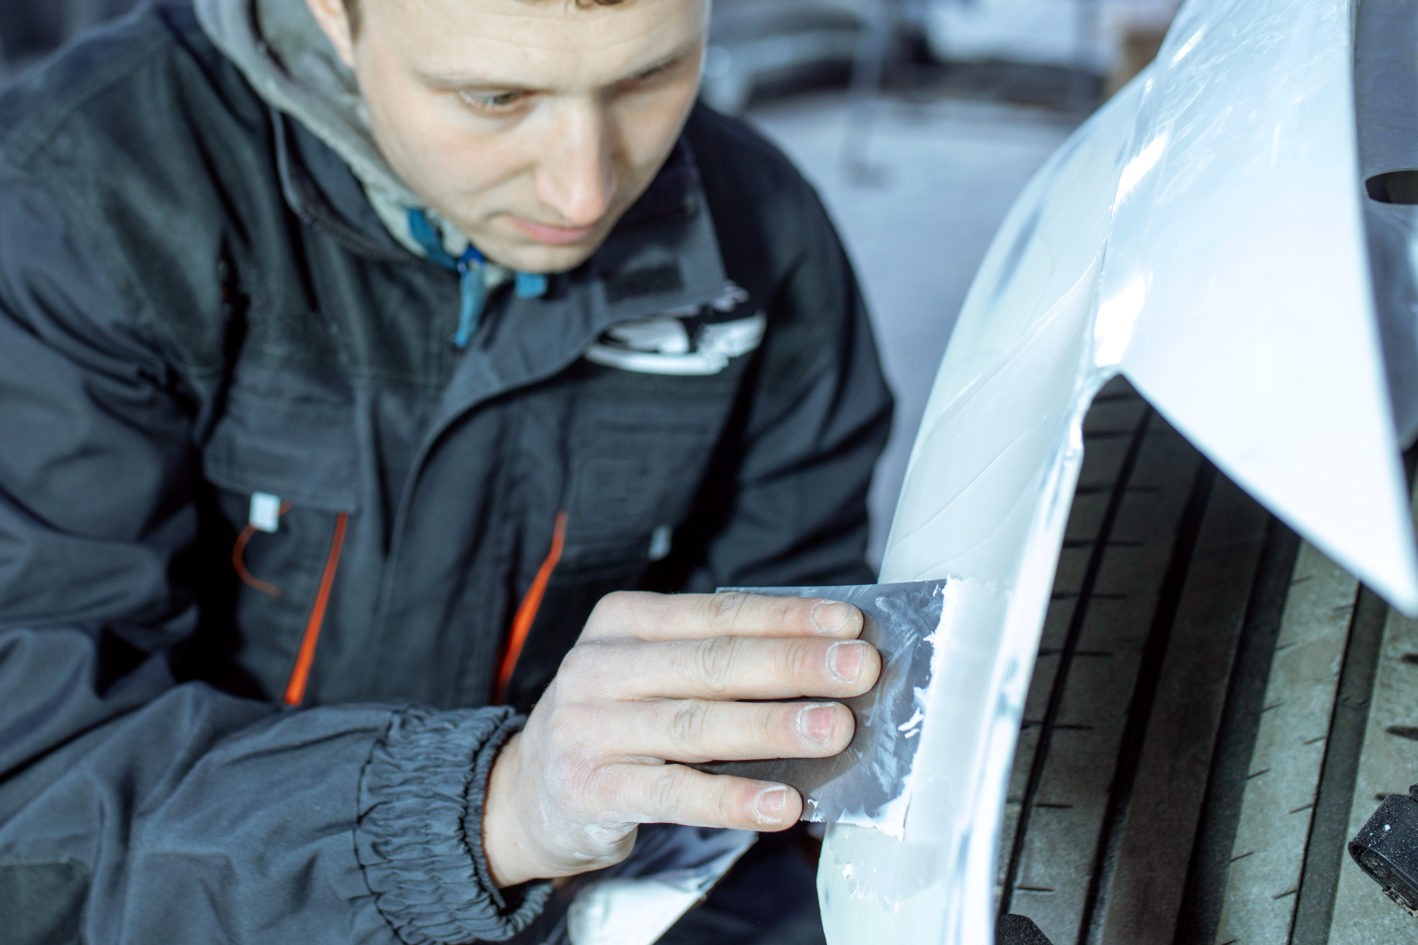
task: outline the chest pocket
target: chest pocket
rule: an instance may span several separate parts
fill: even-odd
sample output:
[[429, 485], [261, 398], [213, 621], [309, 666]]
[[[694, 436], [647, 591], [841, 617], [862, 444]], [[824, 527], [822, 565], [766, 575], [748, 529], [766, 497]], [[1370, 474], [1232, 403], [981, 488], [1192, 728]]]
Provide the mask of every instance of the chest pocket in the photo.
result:
[[503, 694], [508, 704], [529, 709], [550, 681], [597, 601], [612, 591], [639, 588], [652, 561], [672, 551], [675, 531], [689, 516], [702, 489], [725, 420], [729, 398], [672, 398], [666, 401], [640, 400], [578, 405], [580, 421], [568, 441], [570, 459], [564, 497], [565, 525], [564, 542], [544, 585], [536, 588], [532, 607], [522, 601], [528, 613], [527, 635]]
[[572, 459], [566, 489], [565, 508], [568, 522], [563, 567], [569, 571], [594, 571], [603, 566], [620, 570], [629, 562], [641, 567], [668, 550], [669, 534], [690, 514], [723, 424], [725, 405], [684, 402], [670, 409], [623, 403], [589, 412], [570, 442]]
[[594, 571], [603, 567], [618, 569], [627, 563], [643, 564], [667, 550], [668, 534], [681, 522], [689, 510], [713, 446], [715, 430], [676, 428], [634, 432], [609, 427], [594, 435], [594, 446], [579, 449], [580, 458], [571, 472], [566, 503], [568, 530], [563, 565], [569, 571]]
[[239, 686], [265, 698], [297, 704], [305, 701], [317, 642], [334, 629], [326, 625], [332, 591], [351, 517], [358, 511], [358, 471], [352, 407], [327, 399], [276, 393], [236, 385], [204, 451], [204, 474], [213, 487], [221, 521], [208, 523], [219, 573], [226, 572], [229, 595], [216, 595], [203, 645], [211, 650], [209, 669], [213, 682], [231, 684], [233, 672]]

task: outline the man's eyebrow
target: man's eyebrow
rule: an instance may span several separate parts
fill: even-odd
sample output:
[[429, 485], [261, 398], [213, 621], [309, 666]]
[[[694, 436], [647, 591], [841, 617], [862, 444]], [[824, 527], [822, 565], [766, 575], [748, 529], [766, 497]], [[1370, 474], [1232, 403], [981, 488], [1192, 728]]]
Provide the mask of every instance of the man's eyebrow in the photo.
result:
[[688, 57], [698, 48], [701, 42], [700, 38], [696, 37], [670, 53], [646, 66], [635, 70], [622, 78], [617, 82], [628, 82], [644, 78], [670, 66], [674, 65]]
[[[416, 68], [415, 73], [421, 82], [433, 88], [450, 91], [478, 89], [538, 91], [527, 82], [467, 71], [441, 71]], [[608, 87], [645, 78], [659, 71], [676, 64], [692, 54], [701, 45], [701, 39], [696, 37], [678, 48], [644, 66], [637, 67], [621, 77], [606, 83]]]

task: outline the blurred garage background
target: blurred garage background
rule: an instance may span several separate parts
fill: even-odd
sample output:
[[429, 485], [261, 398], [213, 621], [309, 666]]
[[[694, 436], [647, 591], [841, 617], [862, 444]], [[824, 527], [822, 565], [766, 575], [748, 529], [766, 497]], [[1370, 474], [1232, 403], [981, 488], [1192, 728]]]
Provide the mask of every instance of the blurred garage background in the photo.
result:
[[[1180, 0], [715, 0], [703, 98], [722, 110], [743, 114], [782, 146], [817, 185], [841, 227], [876, 317], [885, 367], [899, 399], [895, 431], [872, 492], [875, 521], [871, 555], [879, 556], [921, 413], [958, 308], [995, 228], [1028, 177], [1096, 106], [1151, 59]], [[3, 0], [0, 4], [0, 83], [9, 82], [85, 28], [137, 5], [137, 0]]]

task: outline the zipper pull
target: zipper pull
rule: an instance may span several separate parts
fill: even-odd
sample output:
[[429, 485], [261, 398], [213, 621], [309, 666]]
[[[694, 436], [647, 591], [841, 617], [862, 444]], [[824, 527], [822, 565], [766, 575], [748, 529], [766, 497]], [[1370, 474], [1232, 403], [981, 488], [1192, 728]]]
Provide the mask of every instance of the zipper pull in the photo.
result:
[[487, 292], [484, 274], [485, 257], [470, 244], [456, 262], [460, 283], [460, 311], [458, 328], [452, 340], [454, 347], [461, 350], [467, 347], [480, 322], [485, 305]]
[[259, 492], [252, 494], [249, 509], [249, 526], [258, 531], [274, 535], [279, 529], [282, 501], [279, 497], [268, 493]]
[[549, 287], [548, 277], [544, 274], [518, 272], [515, 277], [515, 292], [517, 297], [521, 299], [530, 299], [541, 298], [545, 296]]

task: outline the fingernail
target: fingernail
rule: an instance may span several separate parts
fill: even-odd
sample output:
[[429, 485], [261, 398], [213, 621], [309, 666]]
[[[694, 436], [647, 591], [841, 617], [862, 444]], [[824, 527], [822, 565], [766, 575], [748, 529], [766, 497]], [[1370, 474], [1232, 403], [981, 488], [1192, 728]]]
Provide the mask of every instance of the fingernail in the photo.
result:
[[797, 722], [799, 731], [804, 738], [817, 743], [826, 743], [834, 733], [837, 713], [835, 706], [830, 704], [824, 704], [805, 707], [799, 713]]
[[787, 788], [783, 786], [764, 789], [756, 798], [754, 803], [755, 815], [761, 824], [775, 824], [781, 822], [786, 808]]
[[843, 682], [854, 682], [859, 678], [865, 658], [865, 644], [858, 641], [848, 641], [835, 644], [828, 650], [828, 665], [832, 674]]
[[817, 632], [821, 634], [833, 634], [838, 633], [845, 629], [854, 612], [853, 608], [844, 603], [834, 601], [822, 600], [815, 605], [810, 614], [810, 621]]

